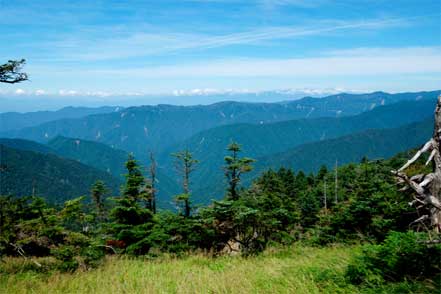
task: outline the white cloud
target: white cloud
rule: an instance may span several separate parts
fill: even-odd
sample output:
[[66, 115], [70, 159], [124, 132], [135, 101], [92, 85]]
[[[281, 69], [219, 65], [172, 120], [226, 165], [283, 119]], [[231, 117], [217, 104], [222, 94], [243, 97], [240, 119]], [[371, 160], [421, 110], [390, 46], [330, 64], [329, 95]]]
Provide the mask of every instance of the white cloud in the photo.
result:
[[201, 89], [195, 88], [197, 89], [185, 89], [175, 90], [172, 92], [174, 96], [198, 96], [219, 95], [226, 95], [243, 94], [256, 93], [258, 92], [247, 90], [249, 89], [219, 89], [207, 88]]
[[371, 51], [365, 48], [352, 50], [350, 55], [348, 51], [326, 53], [322, 56], [309, 58], [277, 59], [255, 59], [221, 60], [182, 65], [164, 66], [125, 69], [117, 70], [105, 70], [89, 71], [89, 75], [119, 75], [128, 78], [132, 77], [154, 79], [181, 78], [234, 77], [317, 77], [344, 76], [369, 76], [415, 74], [441, 73], [441, 47], [417, 47], [415, 48], [376, 48]]
[[14, 93], [17, 95], [21, 95], [26, 94], [26, 91], [22, 89], [18, 88], [20, 89], [16, 89]]
[[58, 93], [61, 96], [75, 96], [79, 94], [77, 91], [73, 90], [67, 90], [61, 89], [63, 90], [59, 90]]

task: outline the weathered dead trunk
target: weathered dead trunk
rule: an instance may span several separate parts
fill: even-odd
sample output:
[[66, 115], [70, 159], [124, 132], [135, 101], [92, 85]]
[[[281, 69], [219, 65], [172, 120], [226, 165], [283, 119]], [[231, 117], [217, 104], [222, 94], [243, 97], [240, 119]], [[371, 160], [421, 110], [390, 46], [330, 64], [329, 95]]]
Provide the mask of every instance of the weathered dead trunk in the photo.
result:
[[[423, 209], [428, 212], [417, 219], [412, 223], [420, 223], [424, 224], [430, 220], [430, 229], [435, 231], [437, 233], [441, 233], [441, 156], [440, 152], [441, 148], [441, 95], [439, 95], [435, 112], [435, 120], [433, 137], [403, 166], [397, 171], [392, 172], [397, 176], [399, 183], [404, 183], [414, 191], [414, 200], [408, 204], [415, 206], [418, 210]], [[427, 153], [430, 152], [426, 165], [432, 163], [432, 173], [426, 174], [416, 175], [412, 177], [408, 177], [404, 171], [417, 160], [423, 153]]]

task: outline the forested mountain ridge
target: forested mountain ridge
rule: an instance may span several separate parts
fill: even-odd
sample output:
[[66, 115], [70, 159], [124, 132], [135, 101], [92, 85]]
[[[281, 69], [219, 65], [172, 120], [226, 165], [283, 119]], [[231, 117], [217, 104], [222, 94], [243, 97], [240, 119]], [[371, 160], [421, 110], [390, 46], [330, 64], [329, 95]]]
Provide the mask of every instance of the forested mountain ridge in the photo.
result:
[[396, 154], [417, 147], [425, 142], [432, 134], [433, 119], [430, 118], [423, 121], [391, 129], [372, 129], [332, 139], [305, 144], [283, 152], [257, 158], [254, 174], [269, 168], [276, 169], [283, 167], [307, 173], [312, 172], [316, 172], [323, 166], [332, 169], [336, 163], [340, 164], [346, 164], [352, 162], [358, 162], [364, 157], [371, 159], [382, 159], [391, 157]]
[[83, 164], [78, 161], [62, 158], [57, 155], [11, 148], [4, 145], [0, 144], [1, 173], [0, 182], [0, 194], [18, 196], [43, 195], [49, 202], [56, 203], [61, 203], [67, 200], [83, 195], [89, 194], [91, 186], [98, 180], [104, 181], [108, 188], [115, 194], [118, 192], [121, 181], [107, 173]]
[[159, 162], [164, 163], [167, 170], [173, 170], [173, 162], [169, 154], [180, 150], [189, 149], [200, 162], [192, 177], [194, 185], [194, 193], [203, 197], [216, 198], [223, 190], [216, 190], [217, 183], [223, 182], [223, 159], [226, 154], [226, 146], [233, 141], [240, 142], [245, 156], [256, 158], [266, 156], [270, 157], [275, 154], [307, 143], [318, 144], [323, 140], [336, 138], [370, 129], [394, 128], [422, 120], [432, 116], [435, 99], [416, 101], [406, 101], [379, 107], [373, 110], [351, 117], [327, 118], [287, 121], [277, 123], [260, 125], [242, 124], [223, 126], [201, 132], [176, 146], [166, 149], [159, 157]]
[[79, 119], [63, 119], [42, 124], [38, 126], [2, 133], [2, 137], [11, 137], [24, 138], [40, 142], [46, 142], [59, 135], [96, 141], [104, 143], [137, 154], [145, 152], [145, 146], [156, 152], [185, 140], [201, 131], [220, 126], [241, 123], [264, 124], [295, 119], [321, 117], [339, 117], [357, 114], [381, 106], [404, 100], [416, 101], [435, 98], [439, 91], [427, 92], [391, 94], [380, 92], [365, 94], [342, 94], [319, 98], [304, 98], [299, 100], [276, 103], [255, 103], [223, 102], [205, 106], [178, 106], [166, 105], [131, 107], [118, 112], [96, 115], [92, 115]]
[[57, 136], [48, 142], [47, 146], [56, 152], [60, 156], [76, 160], [84, 164], [89, 165], [109, 173], [117, 177], [120, 177], [126, 173], [124, 163], [127, 161], [128, 153], [122, 150], [116, 149], [101, 143], [85, 140], [73, 138], [69, 138], [61, 136]]
[[51, 121], [69, 118], [79, 118], [94, 114], [101, 114], [113, 112], [121, 110], [121, 107], [113, 106], [103, 106], [95, 108], [83, 107], [65, 107], [56, 111], [40, 111], [23, 113], [15, 112], [10, 112], [0, 113], [0, 132], [3, 132], [13, 130], [17, 130], [22, 128], [34, 126]]
[[10, 148], [21, 150], [30, 151], [48, 154], [57, 154], [57, 152], [53, 149], [48, 146], [48, 145], [29, 140], [16, 138], [0, 138], [0, 144], [1, 144]]

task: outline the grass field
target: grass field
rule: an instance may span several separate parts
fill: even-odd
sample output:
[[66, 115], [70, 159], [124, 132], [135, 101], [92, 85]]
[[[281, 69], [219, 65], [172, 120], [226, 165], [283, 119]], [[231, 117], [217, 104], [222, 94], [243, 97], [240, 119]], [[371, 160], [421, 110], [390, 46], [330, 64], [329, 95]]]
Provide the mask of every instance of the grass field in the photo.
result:
[[13, 274], [4, 273], [23, 261], [6, 259], [0, 272], [0, 293], [163, 293], [377, 293], [433, 293], [436, 289], [429, 283], [402, 283], [373, 288], [365, 287], [357, 287], [346, 282], [344, 276], [344, 272], [351, 256], [358, 251], [358, 247], [340, 247], [316, 248], [297, 246], [280, 249], [270, 249], [259, 256], [250, 258], [234, 257], [209, 258], [202, 255], [195, 255], [183, 258], [162, 257], [152, 260], [138, 258], [132, 259], [125, 257], [109, 257], [101, 267], [90, 271], [78, 271], [72, 274], [52, 273], [42, 273], [20, 270]]

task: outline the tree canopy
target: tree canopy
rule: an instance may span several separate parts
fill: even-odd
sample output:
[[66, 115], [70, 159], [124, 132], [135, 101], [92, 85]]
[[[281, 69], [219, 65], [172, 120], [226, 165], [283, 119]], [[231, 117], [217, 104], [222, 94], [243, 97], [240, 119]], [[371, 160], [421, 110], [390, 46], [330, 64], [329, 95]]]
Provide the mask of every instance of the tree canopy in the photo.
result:
[[28, 76], [27, 73], [21, 72], [22, 68], [25, 64], [26, 63], [25, 59], [20, 59], [22, 60], [10, 60], [6, 63], [2, 65], [0, 65], [0, 82], [3, 83], [7, 83], [12, 84], [17, 83], [28, 80]]

